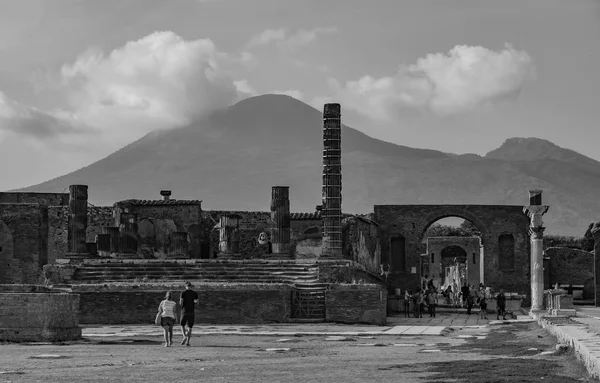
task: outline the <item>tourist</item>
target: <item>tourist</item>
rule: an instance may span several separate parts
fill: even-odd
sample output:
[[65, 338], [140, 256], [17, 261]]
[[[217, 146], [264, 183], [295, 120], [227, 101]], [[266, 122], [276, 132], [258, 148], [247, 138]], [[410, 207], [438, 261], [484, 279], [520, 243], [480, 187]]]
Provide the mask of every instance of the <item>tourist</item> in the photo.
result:
[[405, 289], [404, 300], [404, 311], [405, 317], [410, 317], [410, 306], [411, 296], [410, 291], [406, 290]]
[[428, 293], [427, 299], [428, 309], [430, 317], [434, 317], [434, 319], [436, 315], [435, 311], [435, 307], [437, 303], [437, 294], [434, 290], [430, 290], [429, 295]]
[[467, 313], [469, 315], [471, 315], [471, 311], [474, 304], [474, 296], [470, 294], [468, 294], [466, 299]]
[[506, 302], [506, 297], [505, 297], [503, 289], [501, 289], [499, 293], [496, 297], [497, 305], [497, 319], [498, 321], [501, 314], [503, 316], [503, 320], [505, 320], [506, 312], [505, 308]]
[[485, 295], [484, 295], [479, 298], [480, 315], [480, 319], [487, 319], [487, 304]]
[[417, 290], [417, 291], [412, 297], [414, 305], [414, 317], [417, 318], [422, 318], [421, 306], [423, 303], [423, 299], [421, 295], [419, 290]]
[[[196, 291], [192, 290], [192, 285], [188, 280], [185, 284], [186, 290], [181, 293], [180, 302], [180, 306], [182, 307], [181, 316], [181, 321], [180, 323], [182, 331], [183, 339], [181, 343], [183, 345], [190, 346], [190, 340], [192, 333], [192, 328], [194, 324], [195, 314], [195, 303], [198, 303], [198, 295]], [[187, 325], [187, 331], [185, 330]]]
[[469, 288], [466, 281], [461, 289], [462, 303], [462, 307], [463, 307], [467, 304], [467, 300], [470, 294]]
[[165, 347], [172, 346], [173, 328], [177, 320], [176, 307], [176, 303], [171, 299], [172, 295], [169, 290], [165, 295], [165, 300], [161, 301], [159, 305], [158, 312], [161, 313], [161, 325], [164, 331]]

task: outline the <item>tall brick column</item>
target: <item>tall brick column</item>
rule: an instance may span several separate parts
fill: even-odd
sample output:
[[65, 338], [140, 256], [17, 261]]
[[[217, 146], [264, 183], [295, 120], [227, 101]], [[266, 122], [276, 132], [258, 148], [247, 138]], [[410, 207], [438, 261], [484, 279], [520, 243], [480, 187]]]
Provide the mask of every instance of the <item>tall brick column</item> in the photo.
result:
[[600, 308], [600, 222], [597, 222], [592, 225], [591, 232], [594, 238], [594, 275], [595, 295], [594, 293], [595, 301], [595, 306]]
[[137, 257], [137, 220], [135, 215], [130, 213], [120, 213], [119, 238], [119, 249], [118, 253], [123, 257]]
[[525, 207], [523, 211], [530, 219], [530, 224], [529, 231], [531, 247], [530, 273], [531, 277], [531, 311], [534, 312], [543, 310], [544, 273], [543, 268], [543, 234], [544, 230], [542, 216], [548, 211], [549, 207], [542, 205], [542, 190], [530, 190], [529, 195], [530, 205]]
[[119, 231], [119, 227], [115, 226], [110, 226], [112, 227], [102, 227], [101, 231], [102, 233], [103, 234], [108, 235], [110, 239], [109, 251], [110, 255], [116, 255], [119, 251], [119, 238], [120, 236]]
[[272, 254], [290, 254], [290, 243], [291, 221], [290, 211], [289, 190], [289, 186], [272, 186], [271, 213], [271, 218], [272, 224], [271, 232]]
[[239, 240], [240, 242], [239, 224], [241, 217], [235, 214], [227, 214], [220, 216], [219, 227], [219, 257], [226, 257], [236, 255], [239, 253]]
[[171, 249], [172, 256], [179, 258], [189, 258], [188, 251], [189, 246], [188, 237], [188, 232], [173, 232], [171, 237], [172, 241], [171, 245]]
[[102, 257], [109, 257], [111, 253], [110, 250], [111, 250], [110, 235], [108, 234], [97, 234], [96, 238], [97, 250], [99, 256]]
[[342, 213], [341, 208], [342, 196], [341, 192], [342, 188], [341, 169], [341, 109], [340, 104], [334, 103], [329, 103], [324, 105], [323, 119], [323, 165], [322, 204], [323, 235], [322, 250], [322, 257], [342, 258]]
[[86, 236], [87, 226], [88, 187], [88, 185], [69, 185], [69, 205], [68, 228], [68, 255], [75, 256], [85, 256], [87, 252]]

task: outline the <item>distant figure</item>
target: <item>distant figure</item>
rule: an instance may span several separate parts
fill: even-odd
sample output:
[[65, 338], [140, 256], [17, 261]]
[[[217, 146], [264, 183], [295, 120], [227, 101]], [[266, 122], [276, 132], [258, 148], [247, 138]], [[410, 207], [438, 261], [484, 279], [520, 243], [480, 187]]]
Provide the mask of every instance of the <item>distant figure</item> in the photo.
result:
[[417, 318], [422, 318], [421, 307], [421, 306], [423, 302], [423, 298], [419, 290], [413, 295], [414, 309], [414, 317]]
[[411, 296], [410, 291], [406, 290], [405, 289], [404, 300], [404, 313], [406, 318], [410, 317], [410, 306]]
[[467, 302], [467, 298], [469, 297], [470, 293], [469, 288], [466, 281], [461, 289], [462, 303], [463, 308], [465, 306]]
[[165, 293], [165, 300], [161, 301], [158, 310], [161, 314], [161, 325], [164, 331], [165, 347], [172, 346], [173, 328], [177, 320], [176, 306], [176, 302], [171, 299], [172, 295], [170, 291]]
[[429, 293], [427, 297], [428, 310], [429, 312], [430, 317], [434, 317], [435, 319], [436, 314], [435, 309], [437, 302], [437, 294], [432, 288]]
[[501, 314], [503, 316], [503, 320], [505, 320], [506, 312], [505, 308], [506, 304], [506, 297], [505, 297], [503, 289], [501, 289], [499, 293], [496, 297], [497, 305], [497, 310], [498, 310], [497, 315], [497, 319], [498, 321]]
[[474, 304], [474, 296], [470, 294], [468, 294], [466, 299], [467, 313], [469, 315], [471, 315], [471, 311]]
[[[180, 323], [182, 331], [183, 339], [181, 343], [183, 345], [190, 346], [190, 340], [192, 333], [192, 328], [194, 324], [195, 314], [195, 304], [198, 303], [198, 295], [196, 291], [192, 290], [192, 285], [188, 280], [185, 284], [186, 290], [181, 293], [180, 302], [180, 306], [182, 307], [181, 316], [181, 321]], [[187, 332], [186, 329], [186, 324], [187, 326]]]
[[483, 296], [479, 298], [480, 315], [480, 319], [487, 319], [487, 304], [485, 295], [483, 295]]

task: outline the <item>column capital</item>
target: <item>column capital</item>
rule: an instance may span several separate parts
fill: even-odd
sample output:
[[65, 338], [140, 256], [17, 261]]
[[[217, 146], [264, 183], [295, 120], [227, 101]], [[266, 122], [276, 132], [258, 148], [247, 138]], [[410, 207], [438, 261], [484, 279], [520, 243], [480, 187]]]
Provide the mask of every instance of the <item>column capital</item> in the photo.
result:
[[530, 227], [528, 231], [528, 233], [532, 239], [543, 239], [543, 234], [545, 230], [545, 227], [540, 226], [536, 226], [534, 227]]
[[543, 205], [530, 205], [523, 208], [523, 213], [527, 215], [530, 219], [530, 227], [539, 227], [543, 226], [542, 216], [549, 210], [549, 206]]

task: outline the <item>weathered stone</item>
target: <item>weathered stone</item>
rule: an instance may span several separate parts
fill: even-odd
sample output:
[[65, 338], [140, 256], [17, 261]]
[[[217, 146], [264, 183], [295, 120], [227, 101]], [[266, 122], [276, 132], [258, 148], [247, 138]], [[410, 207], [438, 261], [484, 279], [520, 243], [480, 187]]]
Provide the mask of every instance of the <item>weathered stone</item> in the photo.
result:
[[188, 258], [188, 249], [189, 245], [188, 238], [188, 232], [174, 232], [172, 235], [172, 251], [171, 256], [179, 258], [183, 257], [184, 258]]
[[600, 222], [595, 222], [590, 230], [594, 238], [594, 274], [595, 296], [595, 306], [600, 308]]
[[323, 221], [323, 245], [322, 257], [342, 258], [342, 212], [341, 208], [342, 198], [341, 149], [341, 109], [340, 104], [334, 103], [329, 103], [324, 105], [323, 118], [323, 166], [322, 207], [321, 209]]
[[137, 254], [137, 218], [135, 214], [127, 213], [120, 213], [119, 236], [119, 249], [118, 253], [123, 256], [126, 257], [130, 256], [135, 257]]
[[111, 253], [111, 241], [110, 234], [98, 234], [96, 238], [97, 249], [99, 257], [109, 257]]
[[277, 254], [285, 254], [289, 255], [290, 251], [290, 232], [291, 228], [290, 215], [289, 186], [272, 186], [271, 211], [271, 218], [272, 222], [271, 233], [272, 253]]
[[69, 226], [68, 233], [68, 254], [87, 254], [86, 236], [87, 224], [88, 198], [88, 185], [69, 185], [69, 211], [68, 222]]
[[531, 311], [539, 311], [543, 310], [544, 273], [543, 266], [543, 235], [544, 229], [542, 216], [548, 211], [549, 207], [541, 205], [541, 200], [542, 190], [530, 191], [530, 205], [523, 208], [523, 212], [530, 218], [530, 224], [529, 229], [531, 252], [530, 260], [531, 280]]
[[228, 256], [240, 253], [239, 252], [239, 225], [241, 217], [236, 214], [227, 214], [220, 217], [218, 228], [219, 228], [219, 244], [220, 256]]

